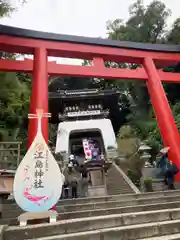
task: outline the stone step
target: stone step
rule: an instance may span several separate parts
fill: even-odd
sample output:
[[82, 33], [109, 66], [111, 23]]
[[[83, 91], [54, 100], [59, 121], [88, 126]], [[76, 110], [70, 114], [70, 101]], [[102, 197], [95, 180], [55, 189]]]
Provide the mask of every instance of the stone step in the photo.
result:
[[180, 195], [176, 195], [178, 196], [157, 197], [145, 198], [141, 198], [130, 200], [126, 200], [110, 201], [106, 202], [90, 203], [81, 204], [71, 205], [67, 205], [59, 206], [59, 211], [64, 212], [70, 212], [77, 211], [98, 209], [109, 208], [119, 207], [126, 206], [130, 206], [148, 204], [170, 202], [176, 201], [180, 201]]
[[152, 182], [152, 187], [154, 191], [162, 191], [168, 188], [166, 187], [168, 186], [165, 186], [164, 182], [160, 181], [159, 182], [155, 181], [157, 182]]
[[101, 209], [87, 210], [72, 212], [59, 213], [59, 219], [74, 219], [86, 217], [101, 216], [115, 214], [126, 213], [135, 212], [152, 211], [154, 210], [165, 209], [180, 208], [180, 202], [178, 201], [174, 202], [170, 202], [160, 203], [150, 204], [140, 205], [130, 206], [118, 207]]
[[[113, 201], [101, 202], [96, 203], [92, 202], [83, 204], [77, 204], [71, 205], [73, 204], [65, 205], [58, 205], [57, 207], [57, 211], [60, 213], [70, 212], [85, 211], [90, 210], [92, 211], [96, 209], [104, 209], [108, 208], [125, 207], [130, 206], [147, 205], [151, 203], [151, 204], [173, 202], [180, 201], [180, 195], [166, 196], [156, 196], [156, 195], [150, 198], [149, 198], [148, 194], [145, 199], [145, 197], [135, 199], [127, 200], [122, 198], [122, 200]], [[20, 215], [23, 211], [19, 209], [15, 209], [13, 210], [7, 210], [3, 211], [2, 216], [4, 218], [14, 218]]]
[[164, 236], [164, 235], [159, 237], [145, 238], [141, 239], [143, 238], [137, 240], [180, 240], [180, 233], [177, 234], [168, 235]]
[[[153, 211], [153, 210], [166, 209], [180, 208], [180, 203], [179, 201], [175, 201], [177, 202], [159, 203], [143, 205], [119, 207], [112, 208], [98, 209], [78, 211], [74, 212], [65, 212], [63, 213], [59, 212], [58, 219], [58, 220], [73, 219], [91, 217], [100, 216], [116, 214], [129, 213], [134, 212]], [[0, 225], [12, 225], [10, 226], [18, 225], [17, 217], [20, 215], [17, 215], [17, 216], [9, 218], [4, 218], [0, 219]]]
[[[20, 229], [15, 228], [9, 236], [8, 232], [8, 228], [4, 233], [4, 239], [6, 240], [10, 239], [17, 240], [33, 239], [40, 240], [62, 240], [60, 239], [67, 240], [111, 240], [109, 239], [116, 240], [130, 240], [141, 239], [151, 237], [159, 237], [163, 235], [169, 235], [176, 234], [180, 232], [180, 220], [170, 220], [172, 221], [157, 222], [141, 224], [127, 226], [123, 226], [111, 228], [107, 228], [101, 229], [82, 232], [73, 233], [57, 235], [52, 236], [54, 234], [50, 232], [51, 236], [43, 237], [42, 236], [42, 231], [38, 239], [37, 234], [37, 227], [34, 226], [31, 231], [32, 235], [29, 235], [29, 229], [26, 227], [23, 234], [20, 234]], [[57, 227], [56, 232], [59, 231]], [[23, 233], [23, 231], [21, 228], [21, 233]]]
[[[132, 189], [124, 179], [122, 175], [120, 173], [116, 168], [114, 164], [113, 163], [107, 174], [106, 179], [106, 186], [108, 195], [111, 195], [116, 193], [118, 194], [129, 193], [133, 193], [134, 191]], [[117, 183], [118, 181], [118, 185]]]
[[180, 195], [180, 190], [172, 190], [174, 191], [169, 191], [153, 192], [147, 193], [133, 194], [135, 193], [127, 194], [118, 194], [109, 196], [97, 197], [86, 198], [70, 199], [60, 200], [58, 203], [58, 205], [63, 205], [78, 204], [83, 203], [81, 204], [88, 203], [96, 203], [105, 201], [122, 200], [129, 200], [141, 198], [150, 198], [155, 196], [160, 197], [169, 196], [173, 196]]
[[106, 201], [118, 200], [122, 199], [127, 200], [131, 199], [144, 198], [156, 196], [171, 196], [180, 195], [180, 190], [176, 190], [172, 191], [168, 191], [156, 192], [147, 193], [133, 194], [135, 193], [127, 194], [119, 194], [108, 196], [103, 196], [82, 198], [72, 199], [68, 199], [60, 200], [58, 203], [58, 205], [72, 204], [78, 204], [83, 203], [81, 204], [88, 203], [94, 203]]
[[[69, 205], [80, 204], [91, 203], [106, 202], [111, 201], [126, 200], [130, 200], [142, 198], [162, 197], [167, 196], [173, 196], [180, 195], [180, 190], [174, 190], [172, 191], [151, 192], [149, 193], [131, 194], [120, 194], [108, 196], [89, 197], [85, 198], [70, 199], [66, 199], [60, 200], [57, 204], [57, 206], [62, 205]], [[3, 205], [3, 209], [6, 210], [10, 211], [16, 209], [20, 209], [17, 205], [14, 200], [7, 200]]]
[[[63, 213], [59, 212], [58, 219], [58, 220], [73, 219], [91, 217], [108, 215], [117, 214], [136, 212], [150, 211], [162, 209], [169, 209], [180, 208], [180, 202], [178, 201], [175, 202], [171, 202], [159, 203], [143, 205], [128, 206], [111, 208], [99, 209], [85, 210], [81, 211], [69, 212], [65, 212]], [[18, 225], [17, 217], [20, 215], [17, 215], [17, 216], [9, 218], [4, 218], [0, 219], [0, 225], [12, 225], [10, 226]]]
[[[79, 232], [86, 232], [94, 230], [94, 231], [107, 228], [111, 228], [122, 227], [126, 228], [130, 225], [136, 225], [148, 223], [152, 223], [155, 221], [160, 223], [166, 221], [171, 221], [178, 220], [180, 224], [180, 208], [178, 209], [169, 209], [153, 211], [132, 213], [122, 214], [118, 214], [94, 217], [66, 220], [58, 221], [57, 223], [51, 224], [30, 225], [24, 228], [14, 227], [10, 227], [5, 230], [5, 239], [21, 240], [22, 239], [24, 240], [28, 238], [33, 239], [40, 237], [45, 237], [53, 235], [58, 235], [69, 234]], [[180, 231], [180, 225], [179, 228]]]

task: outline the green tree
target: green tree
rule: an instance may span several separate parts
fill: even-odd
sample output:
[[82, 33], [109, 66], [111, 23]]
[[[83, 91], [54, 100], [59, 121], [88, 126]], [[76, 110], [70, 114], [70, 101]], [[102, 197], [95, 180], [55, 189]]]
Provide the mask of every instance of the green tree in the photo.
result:
[[13, 8], [12, 8], [10, 4], [5, 0], [1, 0], [0, 5], [0, 18], [8, 15], [15, 9]]
[[18, 136], [21, 128], [23, 128], [23, 123], [25, 118], [27, 118], [27, 113], [29, 102], [30, 89], [28, 88], [27, 84], [20, 81], [19, 80], [16, 74], [17, 73], [0, 73], [0, 128], [0, 132], [1, 140], [14, 140], [18, 139]]
[[179, 18], [177, 19], [176, 19], [173, 25], [171, 30], [169, 32], [167, 38], [168, 43], [171, 44], [179, 44], [180, 42], [180, 18]]
[[[7, 16], [11, 16], [10, 15], [15, 9], [16, 8], [12, 7], [10, 3], [6, 0], [1, 0], [0, 3], [0, 18]], [[22, 0], [16, 0], [23, 4], [27, 1], [26, 0], [20, 1]]]
[[[137, 2], [130, 6], [129, 11], [129, 19], [125, 22], [120, 19], [115, 19], [117, 20], [107, 22], [107, 28], [110, 39], [115, 40], [125, 41], [144, 42], [156, 43], [161, 42], [162, 38], [164, 37], [166, 24], [167, 19], [170, 14], [170, 10], [166, 8], [165, 4], [160, 1], [154, 1], [146, 7], [143, 5], [143, 1], [138, 0]], [[123, 90], [123, 89], [127, 91], [131, 94], [133, 105], [138, 107], [134, 108], [137, 112], [140, 108], [142, 116], [142, 108], [144, 111], [144, 115], [146, 116], [149, 110], [150, 106], [149, 100], [149, 96], [146, 85], [141, 82], [130, 82], [128, 81], [124, 82], [118, 81], [113, 82], [116, 84]], [[131, 64], [122, 64], [124, 65], [118, 63], [118, 67], [136, 68], [139, 65]]]
[[[29, 106], [30, 86], [30, 82], [31, 82], [30, 78], [27, 74], [19, 73], [10, 73], [0, 72], [0, 141], [15, 140], [19, 140], [17, 139], [23, 140], [25, 136], [26, 129], [24, 127], [24, 120], [27, 119], [28, 108]], [[0, 4], [0, 18], [11, 14], [11, 12], [15, 10], [6, 0], [2, 0]], [[0, 58], [16, 59], [16, 55], [12, 54], [8, 54], [3, 52], [0, 53]]]
[[[168, 18], [171, 14], [171, 10], [167, 9], [164, 3], [156, 0], [151, 2], [148, 6], [145, 6], [141, 0], [137, 0], [134, 4], [130, 6], [129, 11], [129, 19], [125, 22], [121, 19], [116, 19], [113, 21], [107, 21], [107, 27], [109, 38], [113, 40], [128, 41], [140, 42], [147, 43], [157, 43], [180, 44], [180, 36], [179, 32], [180, 28], [180, 21], [178, 18], [175, 22], [171, 30], [167, 31], [167, 22]], [[162, 144], [160, 135], [150, 102], [146, 84], [139, 82], [130, 82], [126, 80], [124, 81], [114, 81], [113, 84], [120, 86], [121, 90], [129, 93], [131, 106], [130, 107], [131, 113], [128, 117], [128, 122], [133, 128], [138, 136], [142, 139], [148, 139], [151, 144], [152, 145], [157, 148]], [[171, 103], [174, 104], [180, 100], [177, 88], [180, 90], [180, 85], [174, 84], [164, 84], [166, 92], [168, 96]], [[138, 65], [115, 63], [110, 63], [111, 66], [115, 65], [118, 67], [134, 68], [138, 67]], [[180, 66], [173, 67], [169, 66], [171, 67], [165, 69], [165, 71], [169, 71], [180, 72]], [[179, 117], [176, 112], [174, 113], [177, 123], [180, 122]]]
[[149, 42], [154, 43], [161, 42], [165, 32], [165, 28], [167, 24], [167, 20], [171, 13], [169, 9], [167, 9], [164, 3], [160, 1], [153, 1], [146, 7], [143, 5], [143, 1], [139, 0], [137, 2], [130, 6], [129, 11], [129, 17], [128, 21], [124, 23], [124, 21], [117, 19], [114, 21], [107, 21], [107, 27], [110, 39], [117, 40], [126, 41], [145, 42]]

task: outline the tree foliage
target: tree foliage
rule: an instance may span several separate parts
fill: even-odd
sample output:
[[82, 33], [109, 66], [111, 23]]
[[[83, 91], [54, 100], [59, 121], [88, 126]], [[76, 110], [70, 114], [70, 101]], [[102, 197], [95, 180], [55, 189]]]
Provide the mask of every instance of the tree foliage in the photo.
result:
[[12, 7], [11, 6], [8, 2], [8, 1], [5, 0], [1, 0], [0, 5], [0, 18], [8, 15], [15, 9]]
[[[26, 133], [26, 128], [24, 128], [24, 121], [27, 117], [28, 109], [29, 105], [30, 87], [30, 78], [28, 75], [21, 73], [10, 73], [0, 72], [0, 141], [17, 140], [24, 140]], [[14, 9], [9, 5], [7, 1], [3, 0], [0, 4], [0, 17], [4, 17], [11, 13]], [[8, 54], [3, 52], [0, 53], [0, 58], [5, 58], [12, 59], [17, 57], [12, 54]]]
[[[154, 0], [146, 7], [141, 0], [137, 0], [129, 9], [129, 19], [125, 22], [119, 18], [112, 21], [108, 21], [107, 24], [108, 35], [110, 39], [114, 40], [139, 42], [175, 44], [179, 44], [180, 40], [180, 19], [177, 19], [169, 31], [167, 29], [167, 22], [168, 18], [171, 14], [170, 10], [166, 8], [165, 4], [161, 1]], [[137, 136], [142, 139], [147, 139], [152, 146], [157, 149], [161, 146], [162, 142], [156, 120], [152, 109], [146, 84], [137, 82], [130, 82], [126, 81], [114, 81], [113, 84], [117, 84], [127, 92], [129, 93], [131, 105], [130, 106], [131, 114], [127, 118], [127, 122], [134, 130]], [[180, 109], [178, 103], [180, 99], [179, 93], [180, 89], [180, 85], [174, 84], [164, 84], [165, 90], [171, 103], [174, 104], [173, 111], [177, 124], [180, 128]], [[180, 72], [180, 66], [173, 67], [169, 66], [165, 71]], [[123, 67], [133, 68], [138, 67], [137, 65], [126, 64]], [[174, 111], [175, 107], [176, 111]]]
[[168, 43], [179, 44], [180, 42], [180, 18], [176, 19], [171, 30], [170, 31], [167, 37], [167, 39]]
[[[10, 1], [6, 0], [0, 0], [0, 18], [7, 16], [11, 16], [10, 15], [14, 10], [16, 10], [16, 8], [11, 6]], [[18, 2], [22, 4], [23, 4], [27, 1], [25, 0], [16, 0], [16, 4]]]
[[165, 32], [165, 28], [167, 23], [167, 20], [171, 13], [169, 9], [166, 8], [165, 4], [160, 1], [152, 1], [146, 8], [143, 4], [143, 1], [139, 0], [137, 2], [130, 6], [129, 11], [129, 18], [124, 24], [124, 21], [120, 19], [115, 19], [117, 20], [107, 22], [107, 28], [110, 39], [115, 40], [127, 41], [142, 42], [149, 42], [154, 43], [161, 42]]
[[13, 140], [17, 139], [20, 129], [23, 125], [24, 119], [27, 118], [27, 111], [29, 103], [29, 95], [30, 91], [26, 84], [26, 83], [20, 81], [16, 74], [17, 73], [0, 73], [0, 128], [0, 132], [1, 140], [9, 140], [9, 139]]

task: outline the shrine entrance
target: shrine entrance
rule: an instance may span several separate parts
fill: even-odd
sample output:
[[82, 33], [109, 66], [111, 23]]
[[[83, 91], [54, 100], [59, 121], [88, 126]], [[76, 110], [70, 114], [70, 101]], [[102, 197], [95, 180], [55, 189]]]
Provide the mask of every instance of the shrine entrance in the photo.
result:
[[99, 150], [100, 151], [99, 154], [103, 153], [105, 154], [104, 146], [102, 136], [100, 132], [100, 131], [91, 129], [93, 130], [89, 131], [84, 131], [86, 132], [77, 131], [71, 132], [69, 142], [70, 140], [69, 153], [84, 159], [85, 157], [83, 146], [83, 139], [87, 139], [91, 138], [94, 143]]
[[[25, 59], [24, 61], [0, 59], [0, 71], [8, 71], [33, 73], [32, 89], [32, 93], [30, 105], [30, 113], [36, 113], [36, 109], [42, 109], [46, 114], [48, 111], [48, 76], [58, 75], [62, 76], [93, 77], [113, 79], [126, 79], [142, 81], [146, 81], [147, 86], [152, 104], [154, 109], [160, 130], [164, 145], [170, 147], [169, 157], [180, 169], [180, 140], [179, 133], [177, 128], [165, 93], [162, 85], [162, 81], [169, 82], [180, 82], [180, 73], [163, 72], [161, 69], [166, 66], [179, 64], [180, 60], [179, 46], [149, 44], [126, 42], [113, 41], [109, 40], [64, 35], [47, 33], [28, 30], [0, 25], [0, 51], [11, 53], [30, 54], [34, 56], [33, 60]], [[70, 58], [84, 59], [92, 61], [92, 66], [77, 66], [58, 64], [55, 62], [48, 62], [48, 56]], [[127, 69], [105, 68], [104, 61], [115, 62], [122, 62], [139, 64], [140, 67], [134, 70]], [[37, 119], [30, 119], [29, 123], [28, 146], [30, 146], [37, 132]], [[42, 119], [42, 130], [45, 141], [48, 142], [48, 118]]]

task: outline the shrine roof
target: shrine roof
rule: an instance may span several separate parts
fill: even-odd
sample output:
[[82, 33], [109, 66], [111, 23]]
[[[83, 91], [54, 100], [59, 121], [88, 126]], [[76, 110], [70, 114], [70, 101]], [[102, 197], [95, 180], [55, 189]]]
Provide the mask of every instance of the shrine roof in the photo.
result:
[[67, 99], [79, 99], [84, 98], [82, 99], [97, 98], [103, 98], [107, 96], [112, 96], [116, 95], [119, 96], [120, 92], [119, 90], [107, 89], [103, 90], [99, 89], [88, 89], [90, 90], [84, 89], [80, 89], [82, 90], [62, 90], [58, 92], [49, 92], [49, 99], [60, 99], [58, 98]]
[[38, 31], [19, 28], [0, 24], [0, 35], [6, 35], [15, 37], [28, 38], [39, 39], [49, 41], [55, 41], [64, 42], [93, 45], [100, 46], [119, 48], [133, 49], [146, 51], [167, 52], [177, 53], [180, 52], [180, 46], [178, 45], [155, 44], [145, 43], [131, 42], [112, 40], [100, 38], [95, 38], [79, 36], [69, 35], [45, 32]]

